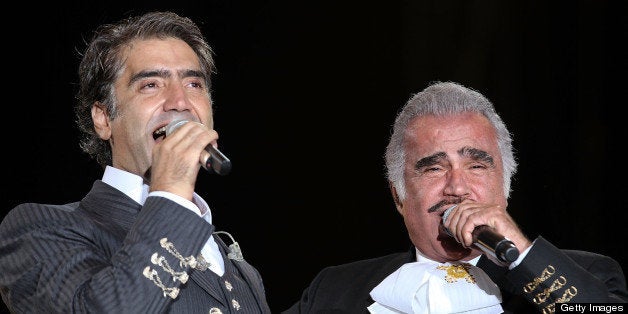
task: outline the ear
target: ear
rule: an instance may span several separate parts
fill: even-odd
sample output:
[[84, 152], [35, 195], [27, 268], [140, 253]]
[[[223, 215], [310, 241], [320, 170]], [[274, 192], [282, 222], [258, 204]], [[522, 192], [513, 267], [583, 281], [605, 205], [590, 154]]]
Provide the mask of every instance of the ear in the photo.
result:
[[396, 189], [392, 183], [393, 182], [389, 182], [389, 188], [391, 192], [395, 205], [398, 211], [398, 212], [403, 214], [403, 204], [399, 197], [398, 193], [397, 193]]
[[95, 102], [92, 106], [91, 110], [91, 114], [95, 130], [98, 135], [102, 139], [106, 141], [110, 139], [111, 135], [111, 129], [108, 114], [106, 110], [105, 105], [100, 102]]

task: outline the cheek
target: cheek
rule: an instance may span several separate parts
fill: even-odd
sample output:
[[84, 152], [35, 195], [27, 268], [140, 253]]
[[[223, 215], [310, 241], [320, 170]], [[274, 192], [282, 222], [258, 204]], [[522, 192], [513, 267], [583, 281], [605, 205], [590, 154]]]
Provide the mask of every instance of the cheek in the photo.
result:
[[419, 208], [406, 206], [406, 210], [405, 210], [403, 215], [406, 225], [415, 227], [423, 225], [426, 220], [427, 222], [427, 217], [422, 212]]
[[[437, 202], [442, 197], [446, 182], [444, 177], [427, 178], [425, 177], [421, 178], [417, 177], [406, 179], [406, 196], [409, 198], [414, 198], [415, 202], [421, 201], [424, 202], [430, 202], [430, 200]], [[434, 204], [422, 204], [426, 206], [430, 206]]]
[[443, 197], [443, 189], [444, 185], [442, 180], [406, 180], [406, 198], [403, 202], [404, 205], [402, 214], [404, 217], [405, 222], [408, 227], [412, 226], [415, 229], [429, 229], [433, 225], [437, 227], [438, 223], [433, 223], [436, 218], [436, 215], [432, 213], [428, 213], [428, 209], [437, 204]]
[[406, 206], [403, 215], [404, 223], [408, 231], [413, 239], [418, 240], [416, 239], [426, 240], [425, 235], [438, 234], [438, 227], [439, 223], [436, 219], [436, 215], [427, 213], [427, 209], [423, 206], [418, 206], [414, 207], [410, 206]]
[[479, 200], [488, 201], [493, 201], [497, 199], [504, 198], [504, 195], [502, 177], [499, 175], [490, 175], [492, 176], [484, 177], [472, 178], [469, 182], [474, 194]]
[[420, 224], [430, 218], [431, 213], [428, 213], [428, 208], [432, 205], [429, 200], [434, 199], [428, 195], [425, 195], [426, 191], [421, 189], [422, 194], [415, 190], [415, 186], [407, 186], [407, 192], [405, 200], [403, 201], [402, 212], [403, 217], [407, 224], [415, 225]]
[[[143, 146], [145, 141], [144, 130], [137, 125], [130, 125], [123, 123], [122, 124], [123, 120], [118, 117], [112, 126], [112, 141], [119, 146], [123, 146], [127, 147], [134, 149], [138, 146]], [[136, 118], [130, 118], [128, 116], [124, 117], [124, 121], [132, 121], [132, 120]]]

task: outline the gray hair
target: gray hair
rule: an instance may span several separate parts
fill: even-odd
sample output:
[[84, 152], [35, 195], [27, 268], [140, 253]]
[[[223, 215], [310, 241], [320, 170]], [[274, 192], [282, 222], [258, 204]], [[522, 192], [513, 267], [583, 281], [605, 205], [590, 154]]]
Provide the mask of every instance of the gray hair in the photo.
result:
[[143, 15], [126, 18], [115, 24], [105, 24], [98, 27], [95, 31], [82, 57], [78, 70], [79, 82], [79, 89], [76, 96], [77, 102], [75, 109], [76, 122], [79, 129], [82, 133], [79, 145], [83, 151], [87, 153], [103, 167], [112, 164], [112, 155], [111, 148], [108, 142], [101, 139], [95, 131], [91, 114], [91, 108], [97, 102], [103, 103], [107, 113], [112, 120], [118, 115], [114, 89], [114, 84], [123, 69], [124, 61], [123, 51], [132, 41], [156, 38], [162, 39], [169, 38], [177, 38], [187, 43], [194, 51], [199, 59], [201, 70], [205, 75], [206, 90], [211, 91], [211, 74], [215, 72], [212, 49], [206, 41], [197, 25], [188, 18], [182, 17], [172, 12], [150, 12]]
[[504, 193], [508, 199], [511, 189], [511, 178], [515, 174], [517, 166], [512, 145], [512, 137], [501, 118], [496, 112], [494, 106], [488, 99], [478, 92], [453, 82], [436, 82], [411, 97], [397, 116], [395, 120], [391, 137], [386, 149], [385, 160], [387, 178], [396, 190], [398, 195], [401, 200], [405, 199], [406, 193], [404, 179], [404, 165], [405, 157], [404, 142], [405, 132], [409, 124], [414, 118], [429, 115], [441, 116], [465, 112], [478, 112], [487, 118], [495, 129], [497, 134], [497, 141], [503, 163], [503, 171]]

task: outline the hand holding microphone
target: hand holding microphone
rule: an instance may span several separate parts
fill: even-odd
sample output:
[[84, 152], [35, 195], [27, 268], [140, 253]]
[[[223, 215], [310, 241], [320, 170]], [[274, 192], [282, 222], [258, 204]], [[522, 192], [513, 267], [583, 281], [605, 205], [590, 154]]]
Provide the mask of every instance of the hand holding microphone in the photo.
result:
[[[476, 226], [472, 233], [473, 239], [473, 245], [480, 249], [486, 254], [491, 256], [502, 262], [509, 264], [516, 260], [519, 256], [519, 251], [512, 241], [506, 238], [487, 225]], [[454, 205], [450, 207], [443, 213], [442, 222], [446, 221], [451, 212], [458, 205]], [[448, 228], [444, 228], [450, 236], [454, 237]]]
[[[208, 154], [201, 163], [202, 167], [211, 173], [211, 172], [216, 173], [223, 176], [228, 174], [231, 169], [231, 161], [221, 152], [212, 145], [208, 144], [205, 148], [205, 150]], [[174, 131], [184, 124], [188, 122], [187, 120], [176, 120], [169, 123], [166, 127], [166, 136], [170, 135]]]

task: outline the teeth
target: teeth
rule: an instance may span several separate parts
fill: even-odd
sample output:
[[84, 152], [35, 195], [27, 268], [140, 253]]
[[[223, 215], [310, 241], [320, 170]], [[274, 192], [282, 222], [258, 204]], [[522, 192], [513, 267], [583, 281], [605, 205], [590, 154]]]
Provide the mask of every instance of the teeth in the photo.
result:
[[158, 129], [153, 133], [153, 137], [155, 140], [160, 137], [165, 135], [166, 131], [166, 126], [164, 126]]

